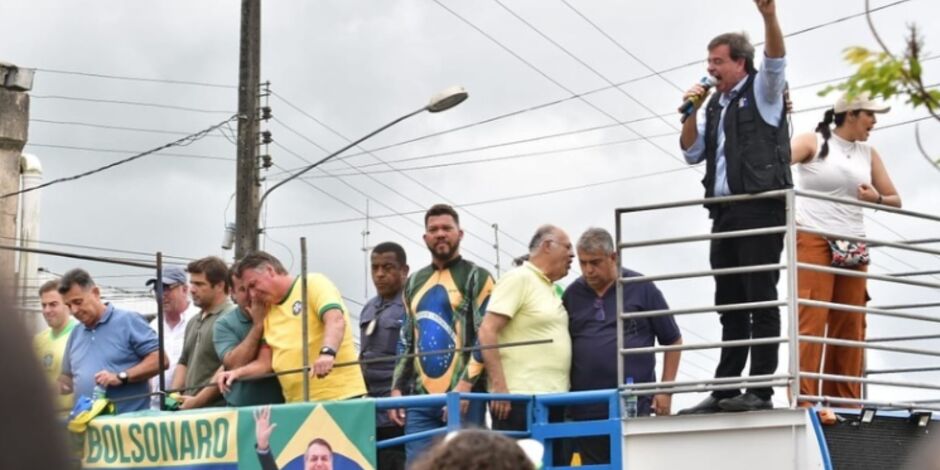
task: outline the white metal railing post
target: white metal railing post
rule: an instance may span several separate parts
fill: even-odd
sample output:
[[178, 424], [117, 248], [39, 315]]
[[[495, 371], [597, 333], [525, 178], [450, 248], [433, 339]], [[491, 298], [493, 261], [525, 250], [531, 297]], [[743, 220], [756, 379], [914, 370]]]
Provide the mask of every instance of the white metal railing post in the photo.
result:
[[798, 318], [798, 298], [799, 294], [798, 283], [797, 256], [797, 238], [795, 216], [796, 192], [790, 189], [785, 195], [786, 215], [786, 223], [785, 242], [787, 257], [786, 263], [787, 285], [787, 305], [789, 358], [790, 392], [790, 407], [794, 408], [799, 405], [797, 398], [800, 392], [800, 372]]
[[618, 388], [627, 382], [624, 376], [624, 363], [625, 359], [623, 354], [624, 344], [623, 334], [624, 328], [624, 319], [622, 316], [624, 307], [623, 302], [623, 284], [622, 280], [623, 266], [622, 248], [619, 246], [622, 242], [621, 220], [622, 216], [619, 211], [615, 211], [616, 222], [615, 227], [617, 263], [616, 300], [617, 332], [616, 336], [617, 340], [617, 366]]

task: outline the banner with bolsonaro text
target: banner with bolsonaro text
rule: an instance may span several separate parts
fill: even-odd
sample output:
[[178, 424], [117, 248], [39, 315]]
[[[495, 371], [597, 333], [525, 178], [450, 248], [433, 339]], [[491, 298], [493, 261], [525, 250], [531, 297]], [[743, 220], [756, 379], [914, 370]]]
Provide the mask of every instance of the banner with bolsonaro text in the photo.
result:
[[[88, 469], [259, 470], [301, 470], [309, 460], [330, 464], [326, 467], [338, 470], [373, 470], [375, 466], [375, 407], [372, 400], [350, 400], [336, 402], [287, 404], [269, 407], [223, 408], [174, 412], [144, 412], [96, 418], [90, 422], [84, 436], [83, 466]], [[267, 453], [258, 449], [258, 436], [269, 441]]]

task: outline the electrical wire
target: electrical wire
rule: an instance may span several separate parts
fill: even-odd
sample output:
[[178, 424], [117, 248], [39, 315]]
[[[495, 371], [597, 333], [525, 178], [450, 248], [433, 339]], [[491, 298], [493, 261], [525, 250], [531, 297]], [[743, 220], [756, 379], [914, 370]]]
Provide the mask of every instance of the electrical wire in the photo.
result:
[[[86, 147], [70, 145], [35, 143], [30, 142], [26, 145], [30, 147], [47, 148], [103, 153], [134, 154], [133, 150], [90, 147]], [[236, 160], [234, 158], [195, 154], [187, 154], [164, 152], [154, 152], [157, 154], [164, 157], [191, 159], [205, 160], [224, 161], [231, 162]]]
[[230, 121], [237, 119], [237, 115], [234, 115], [226, 120], [202, 130], [179, 139], [115, 162], [72, 176], [59, 178], [42, 184], [2, 195], [0, 199], [3, 199], [59, 184], [76, 180], [102, 172], [120, 165], [125, 164], [168, 148], [179, 146], [186, 145], [202, 138], [207, 134], [221, 127]]

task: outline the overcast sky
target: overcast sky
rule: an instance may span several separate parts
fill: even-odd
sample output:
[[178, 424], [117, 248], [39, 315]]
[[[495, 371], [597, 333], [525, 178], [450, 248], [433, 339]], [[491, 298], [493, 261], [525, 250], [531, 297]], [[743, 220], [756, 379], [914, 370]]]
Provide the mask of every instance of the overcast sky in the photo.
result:
[[[413, 270], [430, 261], [422, 242], [422, 210], [439, 201], [461, 206], [465, 256], [495, 272], [494, 224], [499, 224], [499, 263], [504, 271], [540, 223], [555, 223], [575, 238], [588, 226], [614, 227], [614, 208], [701, 197], [703, 168], [687, 168], [678, 149], [676, 108], [685, 89], [704, 75], [705, 44], [718, 33], [744, 30], [757, 42], [764, 38], [760, 17], [750, 0], [637, 2], [552, 0], [418, 1], [277, 1], [263, 2], [262, 79], [271, 81], [273, 120], [264, 126], [277, 142], [268, 149], [277, 167], [266, 173], [270, 182], [315, 159], [407, 112], [424, 105], [433, 93], [456, 83], [465, 86], [471, 97], [457, 108], [441, 114], [421, 114], [364, 143], [364, 149], [376, 149], [461, 126], [472, 127], [329, 163], [303, 180], [289, 183], [268, 198], [264, 246], [299, 272], [299, 237], [308, 237], [310, 270], [325, 272], [353, 302], [366, 298], [365, 258], [362, 249], [366, 206], [372, 215], [368, 244], [392, 240], [406, 247]], [[153, 148], [223, 121], [237, 109], [239, 1], [169, 1], [162, 2], [11, 0], [0, 2], [1, 60], [38, 69], [32, 96], [29, 152], [41, 158], [46, 180], [71, 175]], [[231, 258], [219, 248], [225, 224], [234, 219], [235, 145], [218, 131], [184, 148], [175, 148], [87, 178], [42, 190], [41, 241], [150, 253], [159, 250], [180, 260], [213, 254]], [[875, 46], [863, 17], [844, 18], [863, 12], [864, 1], [779, 1], [780, 22], [787, 37], [788, 77], [796, 110], [823, 106], [836, 97], [818, 98], [819, 84], [851, 73], [840, 52], [849, 45]], [[871, 141], [882, 155], [908, 209], [937, 214], [940, 174], [915, 149], [913, 124], [873, 132]], [[873, 7], [892, 4], [873, 16], [888, 45], [899, 51], [906, 23], [914, 20], [927, 34], [927, 55], [940, 48], [940, 6], [929, 0], [873, 1]], [[708, 232], [705, 210], [694, 208], [623, 218], [625, 238], [638, 239]], [[648, 274], [707, 268], [707, 247], [700, 243], [625, 252], [627, 266]], [[936, 236], [938, 226], [877, 213], [868, 215], [869, 237], [898, 239]], [[699, 306], [711, 303], [712, 280], [661, 282], [660, 286], [673, 306]], [[937, 258], [880, 250], [875, 252], [873, 273], [937, 268]], [[936, 300], [935, 290], [872, 283], [873, 305]], [[102, 284], [139, 288], [150, 273], [116, 266], [85, 263]], [[869, 316], [869, 337], [940, 331], [933, 325]], [[679, 318], [688, 343], [719, 339], [719, 329], [714, 313]], [[710, 377], [718, 352], [686, 352], [679, 379]], [[871, 367], [937, 363], [935, 359], [871, 352]], [[899, 101], [890, 114], [879, 116], [879, 127], [925, 116]], [[809, 111], [791, 117], [795, 132], [811, 131], [823, 111]], [[937, 122], [920, 123], [926, 148], [940, 156]], [[72, 260], [42, 256], [40, 265], [59, 274], [78, 265]], [[195, 82], [203, 85], [94, 77], [63, 72]], [[116, 256], [143, 256], [47, 244], [46, 248]], [[940, 81], [938, 60], [924, 63], [928, 84]], [[907, 380], [938, 380], [936, 375], [918, 374]]]

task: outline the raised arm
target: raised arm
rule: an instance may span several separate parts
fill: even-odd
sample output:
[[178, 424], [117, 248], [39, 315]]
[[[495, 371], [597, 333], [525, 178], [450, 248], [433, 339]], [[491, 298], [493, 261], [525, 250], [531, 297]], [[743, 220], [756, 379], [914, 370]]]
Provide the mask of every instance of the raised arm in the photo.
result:
[[761, 15], [762, 15], [765, 29], [765, 56], [772, 58], [781, 58], [785, 56], [785, 47], [783, 35], [777, 18], [776, 9], [776, 5], [774, 0], [754, 0]]

